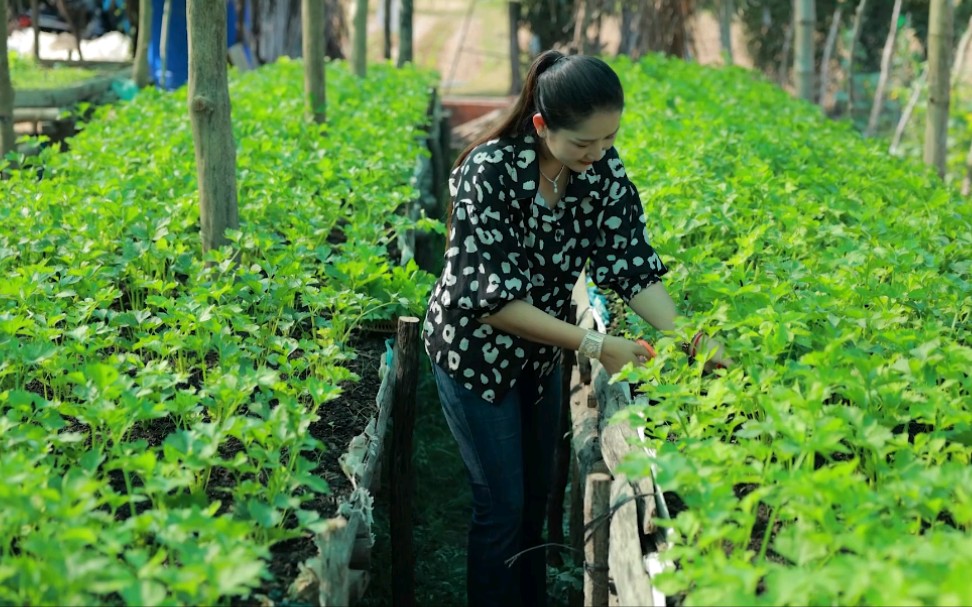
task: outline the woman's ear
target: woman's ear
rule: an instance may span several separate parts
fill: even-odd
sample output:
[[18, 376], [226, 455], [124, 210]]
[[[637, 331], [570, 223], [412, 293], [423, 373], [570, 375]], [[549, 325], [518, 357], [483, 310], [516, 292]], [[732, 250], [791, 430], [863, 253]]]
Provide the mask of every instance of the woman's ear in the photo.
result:
[[545, 129], [546, 126], [543, 118], [539, 112], [538, 112], [533, 115], [532, 121], [535, 128], [538, 134], [542, 133]]

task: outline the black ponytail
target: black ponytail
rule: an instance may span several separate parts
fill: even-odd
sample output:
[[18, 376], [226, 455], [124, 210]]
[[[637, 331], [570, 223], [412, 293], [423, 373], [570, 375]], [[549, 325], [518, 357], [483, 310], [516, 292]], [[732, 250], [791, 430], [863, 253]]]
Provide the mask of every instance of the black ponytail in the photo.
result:
[[519, 97], [503, 121], [493, 129], [475, 140], [458, 156], [454, 167], [460, 166], [475, 147], [489, 140], [507, 137], [517, 137], [533, 129], [532, 116], [539, 111], [550, 130], [574, 128], [595, 112], [604, 110], [613, 111], [622, 110], [624, 106], [623, 90], [618, 75], [605, 63], [596, 57], [581, 55], [567, 55], [555, 50], [548, 50], [538, 56], [531, 66]]

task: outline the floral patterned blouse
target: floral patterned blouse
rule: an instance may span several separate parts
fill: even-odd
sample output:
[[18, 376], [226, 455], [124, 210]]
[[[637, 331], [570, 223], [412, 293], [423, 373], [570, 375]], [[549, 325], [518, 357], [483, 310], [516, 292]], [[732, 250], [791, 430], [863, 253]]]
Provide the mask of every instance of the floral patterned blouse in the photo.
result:
[[627, 302], [647, 286], [658, 282], [667, 269], [648, 241], [642, 202], [614, 147], [583, 173], [571, 173], [563, 196], [553, 209], [538, 199], [539, 166], [534, 131], [516, 138], [493, 140], [476, 147], [450, 177], [453, 211], [443, 271], [433, 290], [424, 324], [425, 348], [431, 359], [456, 381], [489, 402], [499, 402], [525, 372], [545, 376], [560, 362], [561, 349], [544, 345], [501, 331], [479, 321], [514, 300], [520, 299], [561, 320], [567, 319], [572, 289], [586, 263], [591, 262], [590, 275], [600, 288], [612, 289]]

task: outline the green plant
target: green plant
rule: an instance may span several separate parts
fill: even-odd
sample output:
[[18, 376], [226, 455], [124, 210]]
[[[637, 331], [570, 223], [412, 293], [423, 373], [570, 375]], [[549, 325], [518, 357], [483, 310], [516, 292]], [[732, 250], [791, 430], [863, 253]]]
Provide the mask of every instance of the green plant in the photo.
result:
[[[653, 243], [673, 271], [666, 280], [688, 313], [672, 334], [656, 335], [657, 359], [624, 375], [642, 386], [643, 394], [623, 416], [644, 420], [655, 458], [636, 454], [625, 464], [630, 475], [645, 475], [654, 463], [662, 487], [677, 494], [685, 506], [664, 523], [677, 533], [671, 556], [679, 566], [658, 580], [666, 593], [684, 595], [685, 604], [927, 604], [972, 602], [960, 563], [972, 550], [971, 448], [972, 398], [972, 269], [967, 258], [972, 246], [972, 206], [918, 162], [888, 157], [882, 142], [861, 139], [849, 125], [827, 121], [813, 106], [794, 100], [778, 88], [739, 69], [715, 70], [650, 56], [638, 64], [616, 62], [630, 97], [618, 146], [644, 201]], [[728, 371], [704, 377], [701, 359], [690, 364], [677, 346], [699, 329], [719, 334], [738, 364]], [[633, 335], [650, 334], [650, 329], [629, 316]]]

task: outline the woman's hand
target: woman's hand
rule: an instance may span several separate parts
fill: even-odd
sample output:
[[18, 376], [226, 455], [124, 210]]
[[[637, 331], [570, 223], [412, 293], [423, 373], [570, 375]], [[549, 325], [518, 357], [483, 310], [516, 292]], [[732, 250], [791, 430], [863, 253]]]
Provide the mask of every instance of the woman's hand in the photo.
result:
[[644, 363], [652, 355], [647, 349], [638, 343], [614, 336], [609, 335], [605, 337], [599, 360], [610, 375], [614, 375], [629, 362], [636, 365]]
[[734, 361], [726, 354], [724, 346], [717, 340], [702, 334], [697, 345], [694, 353], [695, 357], [704, 356], [706, 360], [705, 366], [705, 370], [709, 371], [720, 368], [727, 368], [733, 365]]

